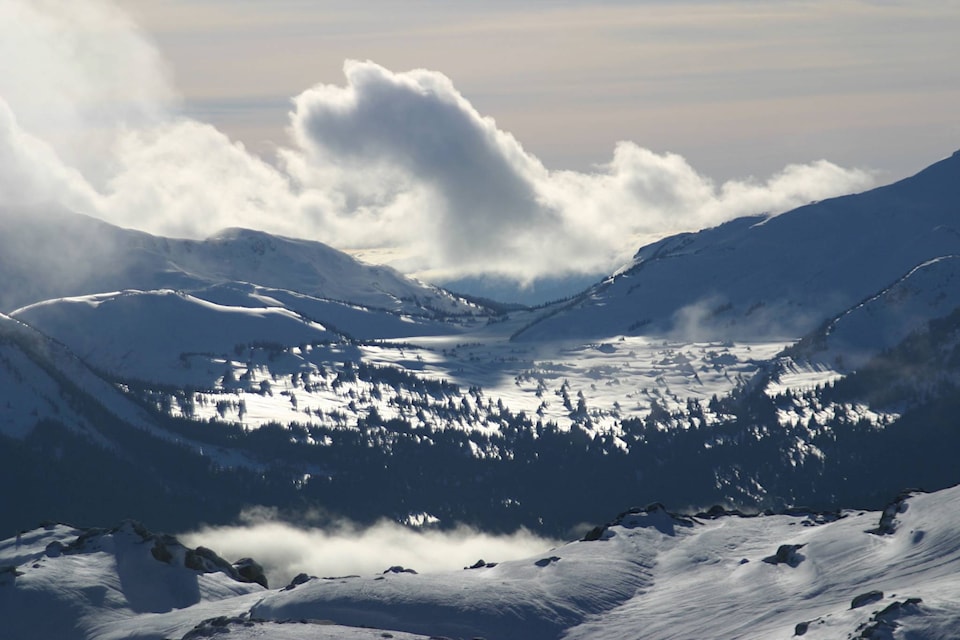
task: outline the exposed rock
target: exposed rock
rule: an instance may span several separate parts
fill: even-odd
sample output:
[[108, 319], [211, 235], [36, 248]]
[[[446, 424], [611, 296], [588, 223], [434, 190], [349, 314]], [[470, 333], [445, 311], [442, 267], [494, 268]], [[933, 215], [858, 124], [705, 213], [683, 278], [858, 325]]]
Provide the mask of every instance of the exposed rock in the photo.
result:
[[861, 640], [869, 640], [893, 637], [894, 631], [899, 627], [897, 620], [908, 615], [915, 615], [921, 613], [919, 605], [923, 600], [919, 598], [909, 598], [903, 602], [897, 601], [871, 616], [870, 620], [860, 629], [857, 638]]
[[754, 512], [750, 513], [744, 512], [739, 509], [729, 509], [721, 505], [713, 505], [705, 512], [699, 512], [693, 515], [694, 517], [702, 519], [715, 519], [720, 517], [729, 516], [743, 517], [744, 518], [756, 517], [760, 515], [758, 512]]
[[389, 568], [383, 572], [383, 574], [396, 573], [394, 574], [405, 573], [412, 574], [416, 575], [418, 573], [415, 570], [402, 567], [402, 566], [397, 565]]
[[71, 554], [87, 552], [95, 549], [98, 541], [101, 536], [118, 531], [120, 527], [115, 528], [117, 529], [111, 530], [100, 528], [90, 528], [85, 530], [71, 543], [63, 547], [62, 552], [65, 554]]
[[871, 591], [863, 593], [853, 598], [850, 608], [853, 609], [859, 608], [866, 605], [881, 601], [884, 596], [883, 592], [878, 590], [871, 590]]
[[289, 584], [281, 589], [283, 591], [288, 591], [293, 589], [300, 585], [306, 583], [314, 578], [305, 573], [300, 573], [291, 580]]
[[604, 534], [608, 529], [604, 526], [596, 526], [586, 533], [580, 540], [586, 542], [601, 540], [605, 539]]
[[228, 562], [210, 549], [199, 545], [196, 549], [186, 549], [184, 560], [184, 565], [194, 570], [209, 573], [221, 571], [230, 575], [236, 579], [239, 579], [239, 575], [233, 565]]
[[233, 617], [222, 616], [206, 620], [196, 625], [193, 629], [183, 636], [182, 640], [195, 640], [201, 638], [207, 638], [231, 633], [230, 632], [229, 626], [239, 626], [250, 627], [255, 626], [255, 623], [248, 619], [240, 617]]
[[53, 541], [48, 544], [45, 549], [45, 554], [47, 557], [54, 558], [58, 557], [63, 554], [64, 547], [60, 541]]
[[892, 534], [896, 531], [897, 523], [897, 515], [906, 512], [909, 507], [907, 499], [913, 495], [922, 491], [914, 489], [909, 489], [900, 492], [894, 500], [886, 505], [881, 516], [878, 526], [874, 529], [866, 531], [876, 535], [888, 535]]
[[498, 563], [494, 562], [492, 563], [488, 563], [481, 559], [472, 565], [468, 567], [464, 567], [464, 570], [469, 570], [483, 568], [491, 568], [496, 567]]
[[775, 565], [786, 564], [791, 567], [797, 567], [806, 557], [798, 553], [799, 549], [803, 548], [805, 544], [785, 544], [779, 546], [774, 555], [763, 558], [764, 562]]
[[794, 636], [801, 636], [805, 635], [809, 627], [809, 622], [800, 622], [795, 627], [795, 631]]
[[265, 588], [269, 588], [267, 578], [261, 565], [251, 558], [243, 558], [232, 564], [242, 581], [260, 584]]
[[151, 548], [151, 555], [158, 561], [169, 564], [174, 559], [172, 554], [165, 544], [158, 542]]
[[534, 564], [539, 567], [545, 567], [553, 563], [557, 562], [561, 560], [561, 558], [557, 556], [549, 556], [551, 557], [544, 558], [537, 561]]

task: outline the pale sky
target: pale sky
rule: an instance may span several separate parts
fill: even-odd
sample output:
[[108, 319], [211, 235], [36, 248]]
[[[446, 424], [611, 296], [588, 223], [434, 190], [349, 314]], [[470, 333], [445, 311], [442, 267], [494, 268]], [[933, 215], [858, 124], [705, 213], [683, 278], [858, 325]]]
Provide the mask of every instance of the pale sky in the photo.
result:
[[284, 141], [290, 98], [317, 83], [342, 84], [344, 59], [371, 60], [398, 73], [420, 67], [445, 73], [480, 113], [489, 116], [552, 169], [582, 169], [609, 160], [615, 142], [626, 139], [657, 152], [677, 152], [712, 179], [764, 177], [790, 163], [827, 159], [841, 165], [881, 170], [890, 180], [911, 173], [960, 147], [960, 2], [955, 0], [867, 1], [550, 1], [241, 0], [120, 0], [161, 48], [190, 114], [212, 123], [258, 152]]

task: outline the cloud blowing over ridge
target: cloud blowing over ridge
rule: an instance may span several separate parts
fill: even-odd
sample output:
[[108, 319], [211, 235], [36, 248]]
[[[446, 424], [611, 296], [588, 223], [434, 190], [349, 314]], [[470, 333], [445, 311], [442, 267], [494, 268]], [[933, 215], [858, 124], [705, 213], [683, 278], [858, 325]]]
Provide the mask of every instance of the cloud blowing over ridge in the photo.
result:
[[419, 531], [384, 519], [365, 528], [344, 519], [328, 522], [322, 527], [290, 524], [277, 519], [272, 509], [254, 508], [242, 513], [241, 522], [232, 526], [207, 527], [179, 536], [187, 544], [208, 546], [232, 561], [245, 557], [252, 557], [264, 566], [272, 586], [280, 587], [302, 572], [318, 576], [341, 576], [355, 574], [378, 574], [392, 566], [398, 565], [423, 573], [460, 570], [482, 558], [488, 562], [500, 562], [546, 552], [561, 542], [538, 536], [525, 529], [499, 535], [484, 533], [467, 526], [459, 526], [449, 530], [428, 529]]
[[126, 226], [166, 235], [204, 237], [225, 227], [240, 226], [322, 241], [343, 249], [379, 249], [396, 268], [437, 281], [488, 274], [527, 283], [539, 277], [607, 272], [624, 263], [641, 244], [670, 233], [698, 229], [754, 212], [782, 212], [806, 202], [871, 187], [871, 175], [824, 161], [787, 167], [767, 180], [748, 179], [717, 184], [694, 170], [680, 155], [651, 152], [630, 141], [617, 144], [610, 161], [587, 172], [549, 170], [514, 137], [477, 111], [444, 74], [426, 69], [396, 73], [372, 62], [348, 61], [344, 64], [345, 85], [318, 85], [295, 97], [289, 117], [291, 141], [267, 162], [209, 125], [180, 116], [162, 59], [143, 33], [113, 6], [100, 0], [5, 1], [0, 8], [0, 55], [26, 64], [0, 71], [0, 208], [53, 202]]

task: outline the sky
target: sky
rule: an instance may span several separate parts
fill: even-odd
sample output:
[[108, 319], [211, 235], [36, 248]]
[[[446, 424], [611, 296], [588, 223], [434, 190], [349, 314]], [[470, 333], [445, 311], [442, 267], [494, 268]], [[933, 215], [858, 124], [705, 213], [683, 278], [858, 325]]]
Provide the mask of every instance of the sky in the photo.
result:
[[125, 226], [171, 236], [203, 238], [224, 227], [241, 226], [324, 242], [429, 281], [535, 302], [556, 284], [585, 282], [616, 270], [642, 245], [675, 232], [695, 230], [746, 214], [781, 212], [813, 200], [866, 189], [909, 175], [960, 148], [960, 4], [957, 0], [732, 2], [723, 0], [410, 2], [315, 0], [0, 0], [0, 59], [17, 63], [0, 66], [0, 207], [9, 212], [40, 203], [68, 207]]

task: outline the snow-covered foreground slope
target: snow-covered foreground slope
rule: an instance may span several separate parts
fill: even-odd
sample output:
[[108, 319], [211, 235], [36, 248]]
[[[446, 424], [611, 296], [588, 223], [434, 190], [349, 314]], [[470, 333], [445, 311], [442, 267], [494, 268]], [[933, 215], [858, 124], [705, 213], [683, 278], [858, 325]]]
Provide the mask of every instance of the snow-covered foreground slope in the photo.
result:
[[626, 512], [608, 525], [594, 529], [585, 538], [523, 560], [481, 564], [463, 570], [419, 575], [397, 569], [379, 575], [299, 579], [277, 591], [235, 581], [235, 572], [206, 552], [201, 557], [170, 539], [145, 534], [132, 525], [86, 534], [59, 525], [33, 531], [0, 544], [0, 605], [7, 638], [194, 638], [226, 634], [232, 638], [409, 638], [408, 633], [455, 638], [554, 639], [691, 638], [951, 638], [960, 626], [960, 487], [929, 494], [903, 494], [882, 512], [797, 513], [748, 517], [716, 510], [694, 516], [675, 516], [658, 505]]
[[[60, 524], [49, 524], [0, 542], [0, 619], [4, 620], [1, 635], [5, 640], [76, 639], [126, 640], [136, 638], [203, 638], [228, 633], [230, 638], [268, 638], [280, 640], [372, 640], [386, 637], [379, 630], [292, 621], [249, 620], [249, 611], [266, 593], [262, 571], [256, 562], [246, 558], [231, 564], [204, 547], [188, 548], [169, 535], [153, 534], [136, 522], [128, 521], [112, 529], [78, 529]], [[391, 634], [396, 640], [411, 640], [422, 637], [400, 632]]]
[[540, 340], [560, 337], [587, 339], [623, 334], [647, 334], [668, 331], [690, 339], [804, 335], [824, 321], [887, 287], [924, 262], [960, 251], [960, 151], [910, 178], [865, 193], [826, 200], [773, 217], [741, 218], [712, 229], [670, 237], [640, 249], [632, 264], [564, 306], [518, 333], [517, 340]]
[[253, 615], [272, 619], [324, 617], [353, 624], [368, 624], [456, 637], [539, 638], [791, 638], [802, 629], [811, 638], [850, 637], [871, 627], [897, 632], [896, 637], [946, 637], [960, 625], [960, 538], [960, 490], [952, 489], [931, 495], [916, 495], [894, 505], [881, 526], [881, 513], [848, 511], [837, 514], [804, 514], [751, 517], [724, 515], [691, 517], [671, 516], [659, 506], [623, 514], [612, 524], [587, 536], [595, 540], [571, 543], [531, 559], [440, 575], [399, 575], [331, 581], [313, 580], [290, 591], [269, 594], [253, 610]]

